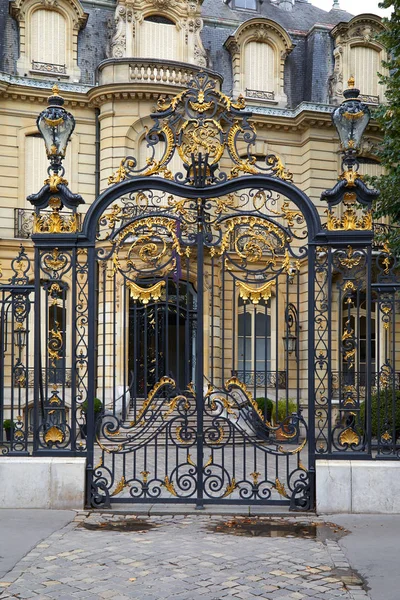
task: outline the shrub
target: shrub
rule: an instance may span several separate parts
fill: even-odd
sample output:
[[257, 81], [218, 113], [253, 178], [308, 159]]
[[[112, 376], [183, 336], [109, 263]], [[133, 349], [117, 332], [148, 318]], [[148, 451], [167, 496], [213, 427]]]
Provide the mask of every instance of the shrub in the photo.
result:
[[273, 408], [274, 404], [273, 401], [268, 398], [260, 397], [255, 399], [259, 408], [263, 415], [266, 420], [270, 421], [272, 416]]
[[297, 403], [291, 399], [285, 400], [287, 399], [281, 399], [278, 401], [277, 414], [276, 413], [276, 404], [274, 403], [273, 409], [273, 413], [272, 415], [275, 423], [280, 423], [288, 417], [290, 417], [292, 413], [297, 413]]
[[[101, 412], [103, 408], [103, 404], [99, 398], [94, 398], [94, 413], [97, 414]], [[86, 400], [82, 403], [81, 408], [82, 412], [86, 414], [88, 409], [88, 401]]]
[[[379, 394], [379, 407], [378, 404], [378, 394], [371, 394], [371, 428], [373, 437], [378, 437], [378, 424], [380, 427], [380, 434], [384, 434], [384, 424], [388, 426], [389, 433], [391, 433], [393, 426], [393, 401], [395, 401], [395, 424], [396, 439], [400, 433], [400, 390], [397, 390], [395, 396], [395, 400], [392, 395], [392, 390], [388, 388], [387, 392], [381, 390]], [[363, 401], [360, 406], [360, 420], [361, 428], [364, 429], [366, 407]], [[387, 420], [385, 423], [385, 407], [387, 403]]]
[[4, 430], [11, 430], [14, 426], [15, 428], [15, 423], [13, 422], [9, 419], [5, 419], [3, 422], [3, 426]]

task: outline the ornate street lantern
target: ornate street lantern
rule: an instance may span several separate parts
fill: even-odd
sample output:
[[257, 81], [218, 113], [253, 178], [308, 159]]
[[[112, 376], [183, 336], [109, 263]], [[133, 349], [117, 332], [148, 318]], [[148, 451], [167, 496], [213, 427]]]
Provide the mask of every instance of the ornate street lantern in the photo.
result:
[[[27, 199], [35, 208], [33, 233], [76, 233], [79, 228], [79, 216], [76, 208], [85, 201], [79, 194], [73, 194], [68, 187], [68, 181], [62, 177], [65, 171], [61, 163], [65, 157], [67, 145], [75, 127], [75, 118], [63, 108], [64, 100], [60, 95], [56, 84], [52, 89], [52, 94], [48, 99], [48, 107], [40, 113], [37, 119], [37, 126], [44, 140], [47, 154], [50, 164], [48, 171], [49, 176], [44, 182], [44, 186], [36, 193], [30, 195]], [[60, 214], [64, 208], [70, 209], [72, 213]], [[41, 213], [50, 207], [51, 212]]]
[[348, 88], [343, 93], [345, 99], [341, 105], [335, 109], [332, 115], [333, 122], [338, 132], [344, 154], [343, 163], [347, 166], [352, 167], [356, 162], [356, 158], [357, 150], [360, 146], [363, 134], [367, 126], [371, 116], [368, 106], [359, 100], [360, 90], [355, 87], [355, 81], [353, 76], [348, 81]]
[[[358, 171], [358, 165], [357, 157], [363, 135], [371, 117], [369, 107], [359, 99], [360, 90], [355, 87], [354, 76], [348, 80], [348, 88], [343, 93], [345, 99], [340, 106], [335, 109], [332, 115], [332, 120], [339, 134], [343, 156], [342, 165], [343, 171], [339, 178], [339, 182], [332, 188], [323, 192], [320, 198], [328, 203], [327, 220], [326, 226], [328, 230], [372, 230], [372, 204], [379, 194], [376, 190], [369, 189], [363, 181]], [[333, 207], [341, 203], [346, 207], [341, 216], [334, 216]], [[359, 215], [357, 205], [361, 205], [364, 210]]]
[[296, 353], [297, 349], [297, 336], [294, 335], [290, 333], [289, 333], [281, 339], [283, 339], [283, 340], [285, 352], [290, 355], [293, 353]]
[[44, 139], [46, 148], [46, 152], [50, 162], [50, 169], [57, 175], [62, 168], [62, 161], [65, 157], [67, 145], [75, 127], [75, 120], [72, 114], [67, 111], [63, 108], [64, 100], [59, 94], [59, 88], [55, 85], [52, 89], [52, 94], [48, 99], [48, 105], [46, 109], [40, 113], [37, 119], [37, 126]]
[[285, 352], [289, 355], [295, 353], [297, 358], [297, 343], [299, 330], [298, 313], [297, 309], [295, 305], [289, 302], [285, 310], [285, 314], [286, 334], [283, 338], [284, 348]]
[[25, 328], [24, 327], [23, 323], [18, 323], [15, 328], [14, 331], [14, 345], [18, 347], [20, 351], [26, 346], [26, 337], [27, 333]]

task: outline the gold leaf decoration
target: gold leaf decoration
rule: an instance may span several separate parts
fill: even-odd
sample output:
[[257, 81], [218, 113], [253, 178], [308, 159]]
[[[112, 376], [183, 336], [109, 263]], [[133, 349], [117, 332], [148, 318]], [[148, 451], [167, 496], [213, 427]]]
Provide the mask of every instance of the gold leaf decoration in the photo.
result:
[[339, 437], [339, 441], [341, 445], [347, 445], [349, 446], [358, 445], [360, 441], [360, 436], [351, 428], [347, 428], [341, 433]]
[[150, 392], [148, 396], [145, 400], [142, 407], [137, 416], [136, 420], [130, 422], [130, 427], [133, 427], [138, 424], [142, 420], [143, 416], [154, 398], [160, 389], [164, 386], [168, 385], [175, 388], [175, 381], [171, 378], [165, 376], [160, 379], [153, 387]]
[[111, 494], [111, 498], [113, 496], [115, 496], [122, 492], [125, 487], [129, 485], [125, 482], [125, 478], [126, 477], [122, 476], [120, 481], [119, 482], [116, 486], [114, 490]]
[[328, 230], [344, 230], [348, 231], [353, 230], [372, 230], [373, 224], [373, 210], [366, 211], [359, 219], [355, 209], [349, 206], [344, 212], [342, 217], [335, 217], [330, 210], [324, 211], [327, 215], [327, 223], [326, 225]]
[[280, 478], [276, 478], [274, 486], [273, 486], [282, 497], [288, 498], [288, 494], [287, 493], [284, 484], [278, 479]]
[[226, 498], [227, 497], [233, 493], [237, 486], [237, 484], [235, 478], [232, 478], [231, 482], [227, 484], [225, 491], [222, 497], [222, 498]]
[[62, 430], [55, 426], [51, 426], [46, 432], [44, 436], [44, 439], [45, 443], [52, 443], [63, 442], [64, 438], [64, 434]]
[[169, 493], [176, 497], [179, 495], [176, 492], [174, 485], [172, 481], [170, 481], [168, 476], [166, 476], [163, 484], [165, 486]]
[[163, 280], [148, 288], [144, 288], [133, 282], [126, 282], [126, 285], [130, 292], [131, 298], [136, 301], [140, 301], [143, 305], [147, 305], [152, 298], [155, 302], [161, 299], [162, 290], [166, 284], [164, 280]]
[[274, 286], [275, 286], [276, 282], [275, 280], [268, 282], [261, 286], [257, 287], [252, 286], [244, 282], [238, 281], [237, 280], [236, 285], [239, 289], [239, 296], [244, 300], [250, 300], [251, 303], [255, 305], [259, 303], [261, 299], [265, 300], [266, 302], [271, 298]]

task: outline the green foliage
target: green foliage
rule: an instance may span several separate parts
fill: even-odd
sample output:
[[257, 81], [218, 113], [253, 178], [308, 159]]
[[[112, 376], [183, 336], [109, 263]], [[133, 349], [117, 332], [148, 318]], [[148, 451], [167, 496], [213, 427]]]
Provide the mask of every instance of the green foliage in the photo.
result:
[[[99, 398], [94, 398], [94, 413], [97, 414], [101, 412], [103, 408], [103, 404]], [[81, 408], [82, 412], [86, 414], [88, 409], [88, 401], [86, 400], [82, 403]]]
[[12, 420], [8, 419], [5, 419], [3, 422], [3, 426], [4, 430], [11, 430], [14, 426], [15, 428], [15, 424]]
[[[378, 394], [372, 394], [371, 399], [371, 421], [372, 437], [378, 437], [378, 424], [380, 427], [379, 435], [381, 435], [388, 429], [390, 434], [392, 433], [393, 425], [393, 401], [392, 390], [388, 389], [387, 393], [383, 390], [380, 391], [378, 404]], [[400, 390], [397, 390], [395, 397], [395, 422], [396, 438], [400, 433]], [[361, 424], [365, 424], [365, 401], [360, 406], [360, 420]]]
[[277, 409], [277, 415], [276, 412], [276, 404], [274, 403], [272, 416], [275, 423], [281, 423], [289, 416], [293, 413], [297, 413], [297, 403], [291, 399], [285, 400], [287, 399], [279, 399]]
[[[400, 84], [400, 0], [384, 0], [379, 7], [393, 9], [391, 16], [383, 19], [386, 29], [379, 37], [379, 41], [385, 46], [388, 52], [388, 60], [382, 65], [389, 70], [390, 76], [380, 76], [381, 83], [387, 86], [386, 97], [387, 104], [381, 106], [372, 114], [382, 129], [384, 135], [383, 142], [378, 151], [378, 156], [385, 170], [385, 174], [379, 177], [369, 177], [367, 181], [381, 193], [375, 205], [375, 218], [388, 215], [393, 223], [400, 222]], [[400, 249], [400, 237], [397, 233], [390, 241], [396, 249]], [[362, 93], [362, 82], [360, 88]]]
[[273, 409], [274, 404], [273, 401], [268, 398], [261, 397], [257, 398], [256, 399], [256, 400], [258, 407], [266, 418], [267, 420], [271, 420]]

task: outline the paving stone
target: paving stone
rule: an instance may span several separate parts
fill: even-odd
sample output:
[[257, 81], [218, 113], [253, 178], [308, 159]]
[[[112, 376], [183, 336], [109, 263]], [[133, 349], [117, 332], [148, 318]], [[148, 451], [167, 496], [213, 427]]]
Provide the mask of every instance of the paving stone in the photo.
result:
[[[0, 599], [15, 598], [38, 600], [158, 600], [162, 599], [179, 600], [352, 600], [368, 600], [368, 594], [359, 586], [343, 587], [339, 565], [345, 578], [349, 573], [349, 566], [338, 544], [332, 540], [325, 544], [316, 539], [245, 537], [210, 532], [210, 525], [215, 526], [230, 518], [198, 516], [188, 518], [182, 515], [149, 517], [148, 521], [158, 527], [143, 533], [123, 532], [85, 529], [81, 525], [86, 521], [92, 524], [117, 518], [110, 513], [78, 513], [75, 521], [38, 544], [0, 583]], [[118, 515], [118, 520], [125, 521], [130, 516]]]

